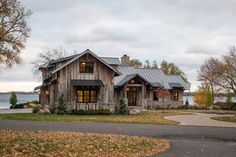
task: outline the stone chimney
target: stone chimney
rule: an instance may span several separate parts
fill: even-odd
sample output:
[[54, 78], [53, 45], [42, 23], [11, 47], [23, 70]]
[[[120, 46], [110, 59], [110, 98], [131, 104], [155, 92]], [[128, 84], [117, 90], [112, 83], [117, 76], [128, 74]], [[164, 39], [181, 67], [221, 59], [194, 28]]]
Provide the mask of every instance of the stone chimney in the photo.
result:
[[128, 54], [124, 54], [122, 58], [121, 56], [121, 64], [124, 65], [129, 65], [129, 59], [130, 57], [126, 55]]

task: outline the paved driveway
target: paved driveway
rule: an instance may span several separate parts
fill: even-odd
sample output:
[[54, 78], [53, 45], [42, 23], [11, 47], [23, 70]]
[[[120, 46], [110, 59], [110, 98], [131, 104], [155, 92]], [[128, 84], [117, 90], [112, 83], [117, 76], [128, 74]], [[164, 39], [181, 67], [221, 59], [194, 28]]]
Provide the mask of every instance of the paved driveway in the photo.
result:
[[129, 135], [147, 136], [154, 137], [158, 137], [170, 140], [172, 147], [167, 151], [157, 156], [162, 157], [235, 157], [236, 151], [236, 128], [210, 127], [184, 126], [158, 125], [134, 124], [110, 123], [103, 123], [81, 122], [51, 122], [29, 121], [8, 120], [4, 120], [0, 120], [0, 129], [15, 129], [38, 130], [52, 130], [75, 131], [85, 132], [102, 133], [109, 133]]
[[168, 116], [164, 117], [169, 120], [172, 120], [180, 122], [180, 125], [186, 125], [203, 126], [207, 126], [224, 127], [236, 127], [236, 123], [227, 122], [219, 121], [211, 119], [210, 119], [211, 117], [228, 116], [235, 116], [233, 115], [227, 115], [209, 114], [197, 113], [193, 115], [182, 115]]

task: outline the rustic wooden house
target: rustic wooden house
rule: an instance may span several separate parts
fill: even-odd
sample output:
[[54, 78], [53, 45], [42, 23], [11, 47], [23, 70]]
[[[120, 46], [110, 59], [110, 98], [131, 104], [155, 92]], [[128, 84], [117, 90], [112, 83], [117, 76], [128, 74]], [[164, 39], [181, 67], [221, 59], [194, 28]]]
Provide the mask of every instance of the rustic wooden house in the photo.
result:
[[[168, 107], [175, 108], [180, 105], [183, 105], [182, 96], [184, 90], [187, 89], [187, 86], [180, 76], [165, 75], [163, 71], [159, 69], [136, 68], [129, 65], [129, 57], [126, 55], [120, 58], [104, 57], [99, 57], [88, 49], [79, 54], [55, 60], [51, 60], [40, 67], [43, 78], [42, 85], [37, 89], [40, 89], [40, 98], [41, 104], [45, 104], [51, 106], [56, 105], [60, 92], [65, 95], [68, 110], [73, 109], [92, 109], [107, 108], [114, 110], [116, 105], [119, 105], [120, 96], [124, 98], [127, 105], [131, 107], [150, 108]], [[169, 94], [161, 98], [160, 95], [161, 90], [166, 90]]]

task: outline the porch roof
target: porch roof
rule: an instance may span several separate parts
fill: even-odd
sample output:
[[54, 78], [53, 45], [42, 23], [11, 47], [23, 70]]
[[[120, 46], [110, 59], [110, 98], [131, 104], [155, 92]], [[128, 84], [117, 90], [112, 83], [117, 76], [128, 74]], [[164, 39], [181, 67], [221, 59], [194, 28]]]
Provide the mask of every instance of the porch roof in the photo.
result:
[[89, 86], [98, 87], [103, 86], [103, 82], [100, 80], [71, 80], [73, 86]]
[[151, 83], [138, 74], [137, 73], [135, 74], [126, 75], [116, 86], [122, 86], [128, 82], [129, 81], [136, 77], [139, 77], [140, 78], [147, 83], [151, 85], [153, 85]]

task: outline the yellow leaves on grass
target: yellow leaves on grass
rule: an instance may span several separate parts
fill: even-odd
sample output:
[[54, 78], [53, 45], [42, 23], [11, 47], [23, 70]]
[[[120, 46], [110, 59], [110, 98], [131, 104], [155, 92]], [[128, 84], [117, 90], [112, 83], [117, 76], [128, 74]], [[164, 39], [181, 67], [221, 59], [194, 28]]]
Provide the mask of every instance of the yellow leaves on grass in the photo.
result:
[[33, 157], [43, 156], [48, 157], [69, 156], [73, 157], [78, 156], [135, 156], [141, 156], [149, 154], [158, 153], [163, 151], [170, 147], [168, 141], [155, 138], [119, 135], [86, 133], [74, 132], [52, 131], [30, 131], [2, 130], [0, 133], [0, 156], [35, 156]]

